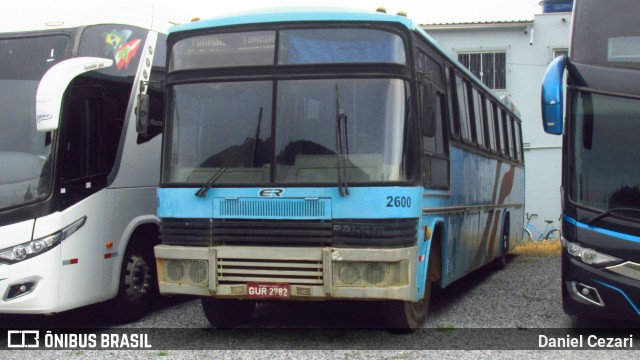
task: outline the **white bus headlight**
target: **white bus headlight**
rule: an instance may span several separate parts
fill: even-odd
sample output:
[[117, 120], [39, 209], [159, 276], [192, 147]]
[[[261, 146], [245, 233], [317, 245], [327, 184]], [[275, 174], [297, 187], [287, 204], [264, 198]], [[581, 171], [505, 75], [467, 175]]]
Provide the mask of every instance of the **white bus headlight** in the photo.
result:
[[579, 259], [584, 263], [590, 265], [603, 266], [607, 266], [623, 262], [621, 259], [608, 255], [599, 252], [590, 248], [586, 248], [576, 243], [571, 242], [566, 240], [567, 239], [562, 238], [562, 244], [565, 248], [569, 254]]
[[0, 250], [0, 263], [9, 264], [13, 264], [33, 257], [48, 251], [53, 248], [76, 231], [86, 223], [86, 217], [83, 217], [60, 231], [42, 238]]

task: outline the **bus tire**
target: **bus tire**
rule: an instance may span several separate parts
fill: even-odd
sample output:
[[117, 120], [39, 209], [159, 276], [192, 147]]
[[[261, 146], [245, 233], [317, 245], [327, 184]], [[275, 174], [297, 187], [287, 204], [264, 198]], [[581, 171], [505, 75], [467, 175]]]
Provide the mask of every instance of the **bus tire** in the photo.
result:
[[228, 299], [205, 297], [201, 299], [202, 308], [207, 319], [212, 326], [219, 329], [232, 329], [247, 322], [252, 318], [256, 305], [255, 301], [248, 300]]
[[156, 297], [158, 296], [157, 275], [155, 268], [155, 260], [152, 248], [145, 248], [138, 242], [134, 242], [128, 245], [123, 259], [120, 273], [119, 290], [114, 302], [114, 318], [121, 323], [126, 323], [138, 320], [147, 314], [150, 310]]
[[494, 263], [497, 270], [501, 270], [505, 269], [508, 261], [507, 255], [509, 248], [509, 223], [507, 219], [504, 225], [503, 230], [501, 234], [500, 249], [500, 256], [496, 259]]
[[386, 302], [385, 317], [386, 326], [390, 332], [400, 334], [406, 334], [415, 332], [418, 329], [422, 327], [427, 317], [430, 299], [431, 285], [430, 285], [424, 290], [430, 292], [423, 299], [417, 302], [408, 301], [390, 300]]
[[415, 332], [418, 329], [422, 328], [428, 314], [432, 290], [432, 276], [433, 270], [431, 264], [437, 255], [432, 251], [429, 257], [429, 263], [425, 285], [424, 297], [419, 302], [392, 300], [386, 301], [384, 305], [385, 306], [384, 313], [386, 326], [390, 332], [400, 334], [406, 334]]

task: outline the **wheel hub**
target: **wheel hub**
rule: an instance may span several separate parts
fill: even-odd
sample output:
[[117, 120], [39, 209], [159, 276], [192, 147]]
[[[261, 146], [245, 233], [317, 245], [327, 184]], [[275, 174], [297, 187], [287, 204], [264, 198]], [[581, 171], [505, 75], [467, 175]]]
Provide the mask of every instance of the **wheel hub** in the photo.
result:
[[135, 302], [139, 301], [147, 295], [149, 291], [151, 278], [150, 268], [146, 261], [140, 256], [136, 254], [132, 255], [127, 264], [125, 276], [125, 283], [127, 296], [131, 302]]

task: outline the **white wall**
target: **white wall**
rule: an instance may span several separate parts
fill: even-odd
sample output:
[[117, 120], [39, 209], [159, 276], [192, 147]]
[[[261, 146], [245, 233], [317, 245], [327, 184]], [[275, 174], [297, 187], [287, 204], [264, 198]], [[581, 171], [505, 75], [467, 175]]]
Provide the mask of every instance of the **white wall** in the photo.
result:
[[529, 145], [525, 150], [526, 178], [526, 188], [525, 195], [526, 205], [525, 212], [539, 214], [532, 222], [539, 228], [544, 228], [544, 220], [553, 220], [557, 228], [561, 209], [560, 187], [561, 181], [561, 137], [545, 134], [541, 124], [540, 96], [542, 80], [547, 67], [552, 59], [553, 50], [561, 48], [567, 49], [569, 44], [571, 13], [556, 13], [535, 15], [534, 21], [511, 23], [507, 22], [490, 24], [460, 24], [444, 28], [427, 26], [426, 31], [440, 43], [442, 47], [454, 54], [472, 51], [505, 51], [507, 64], [507, 89], [494, 92], [498, 95], [507, 95], [520, 110], [523, 123], [523, 142]]

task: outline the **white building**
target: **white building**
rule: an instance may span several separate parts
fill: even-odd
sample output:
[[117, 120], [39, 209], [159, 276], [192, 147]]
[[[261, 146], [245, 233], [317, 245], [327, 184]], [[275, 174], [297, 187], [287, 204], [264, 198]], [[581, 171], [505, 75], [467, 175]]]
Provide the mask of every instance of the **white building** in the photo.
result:
[[424, 29], [446, 49], [455, 55], [500, 96], [507, 95], [521, 112], [526, 170], [526, 207], [525, 212], [539, 214], [531, 221], [541, 231], [545, 225], [544, 220], [553, 220], [557, 228], [561, 210], [560, 186], [561, 182], [561, 137], [546, 134], [542, 129], [540, 102], [542, 80], [547, 67], [555, 56], [568, 53], [571, 17], [569, 12], [536, 14], [533, 20], [523, 21], [488, 22], [423, 25]]

